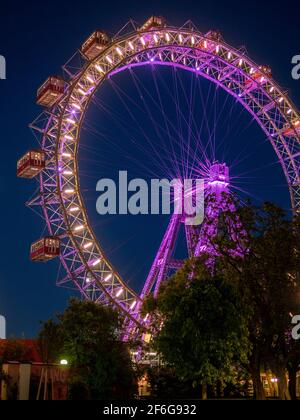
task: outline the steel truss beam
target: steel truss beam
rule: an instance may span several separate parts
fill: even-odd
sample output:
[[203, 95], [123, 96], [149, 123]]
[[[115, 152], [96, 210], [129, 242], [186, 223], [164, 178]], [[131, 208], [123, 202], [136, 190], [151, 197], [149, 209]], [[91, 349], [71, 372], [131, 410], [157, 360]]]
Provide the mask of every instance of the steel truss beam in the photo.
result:
[[[112, 40], [111, 44], [94, 59], [86, 62], [82, 57], [73, 57], [77, 64], [71, 61], [63, 67], [69, 78], [68, 88], [62, 99], [48, 112], [44, 112], [31, 124], [31, 128], [41, 147], [46, 153], [47, 164], [45, 169], [40, 175], [40, 188], [39, 195], [29, 202], [30, 206], [38, 204], [42, 207], [49, 233], [62, 237], [61, 262], [67, 273], [67, 277], [82, 294], [84, 298], [115, 306], [122, 312], [127, 320], [131, 320], [137, 327], [142, 328], [144, 324], [138, 310], [141, 305], [141, 298], [128, 287], [106, 257], [92, 230], [80, 191], [77, 154], [81, 128], [86, 112], [94, 94], [106, 79], [115, 73], [129, 67], [155, 64], [176, 66], [193, 72], [215, 83], [237, 99], [256, 120], [268, 138], [279, 159], [287, 180], [291, 198], [291, 205], [294, 212], [300, 212], [300, 180], [299, 171], [300, 141], [299, 134], [295, 131], [291, 138], [284, 135], [283, 127], [299, 117], [299, 113], [285, 92], [267, 75], [262, 84], [253, 79], [252, 74], [259, 71], [259, 66], [247, 57], [244, 52], [231, 47], [222, 40], [213, 40], [191, 27], [178, 28], [165, 27], [141, 33], [136, 31], [124, 35], [121, 33]], [[192, 238], [191, 232], [187, 232], [188, 248], [192, 255], [195, 249]], [[159, 280], [163, 278], [167, 266], [158, 270]], [[66, 284], [67, 280], [62, 280], [61, 284]], [[174, 226], [172, 232], [176, 231]]]

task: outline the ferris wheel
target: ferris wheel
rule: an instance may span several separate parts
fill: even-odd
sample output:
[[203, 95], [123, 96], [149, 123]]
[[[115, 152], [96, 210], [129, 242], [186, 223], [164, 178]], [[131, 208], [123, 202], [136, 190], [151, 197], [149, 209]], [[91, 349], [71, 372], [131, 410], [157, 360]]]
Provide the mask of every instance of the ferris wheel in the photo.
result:
[[[95, 31], [84, 43], [72, 59], [63, 68], [66, 77], [50, 76], [37, 92], [37, 103], [44, 108], [43, 112], [31, 125], [39, 144], [38, 148], [27, 152], [17, 163], [17, 173], [19, 177], [30, 178], [37, 177], [39, 184], [39, 192], [28, 204], [32, 206], [41, 206], [49, 234], [31, 245], [31, 260], [36, 261], [46, 261], [55, 257], [59, 257], [67, 275], [60, 281], [60, 285], [71, 283], [79, 290], [83, 298], [110, 305], [121, 311], [129, 324], [143, 330], [147, 322], [147, 316], [143, 318], [140, 313], [143, 298], [151, 291], [157, 292], [160, 285], [169, 275], [170, 271], [179, 269], [183, 263], [174, 258], [174, 250], [179, 230], [185, 218], [172, 214], [169, 224], [140, 295], [130, 288], [115, 269], [106, 256], [90, 224], [80, 187], [78, 164], [78, 151], [82, 128], [88, 108], [96, 92], [101, 90], [103, 83], [111, 76], [131, 68], [150, 65], [169, 66], [186, 70], [210, 81], [236, 99], [259, 125], [276, 153], [286, 179], [293, 212], [300, 213], [300, 114], [287, 95], [273, 79], [270, 67], [256, 64], [246, 54], [244, 49], [236, 49], [226, 43], [218, 31], [200, 32], [189, 24], [176, 28], [168, 25], [163, 17], [152, 16], [142, 26], [128, 25], [111, 38], [102, 30]], [[230, 178], [227, 165], [215, 161], [209, 171], [207, 183], [210, 192], [219, 195], [220, 191], [227, 191]], [[185, 234], [189, 255], [198, 255], [208, 248], [200, 228], [196, 242], [192, 238], [191, 230], [185, 226]], [[212, 203], [208, 210], [214, 212]]]

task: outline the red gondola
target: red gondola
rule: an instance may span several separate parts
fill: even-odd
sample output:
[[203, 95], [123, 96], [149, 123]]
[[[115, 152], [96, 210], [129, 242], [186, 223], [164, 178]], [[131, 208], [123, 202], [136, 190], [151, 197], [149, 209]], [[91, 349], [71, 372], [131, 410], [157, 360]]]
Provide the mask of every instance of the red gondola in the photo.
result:
[[261, 84], [264, 84], [266, 81], [266, 77], [271, 78], [272, 78], [272, 71], [271, 67], [266, 65], [261, 65], [263, 66], [259, 66], [259, 70], [250, 75], [252, 79], [248, 79], [245, 83], [247, 87], [251, 87], [251, 86], [253, 83], [253, 79]]
[[53, 237], [47, 236], [35, 242], [31, 245], [30, 254], [30, 259], [33, 261], [40, 261], [42, 262], [50, 260], [60, 255], [60, 239], [57, 237]]
[[62, 77], [56, 76], [50, 76], [37, 91], [37, 97], [36, 101], [38, 105], [48, 107], [52, 107], [63, 95], [65, 91], [66, 83]]
[[219, 41], [222, 40], [222, 36], [220, 32], [221, 31], [215, 30], [211, 30], [209, 31], [204, 35], [208, 38], [215, 41]]
[[166, 27], [166, 19], [160, 16], [151, 16], [142, 26], [137, 29], [140, 31], [145, 31], [158, 28], [165, 27]]
[[42, 171], [45, 167], [45, 152], [38, 150], [32, 150], [27, 152], [24, 156], [18, 160], [17, 165], [17, 176], [23, 178], [33, 178]]
[[283, 129], [283, 135], [287, 137], [292, 137], [296, 134], [300, 135], [300, 119], [295, 119], [297, 120], [292, 121], [291, 125], [290, 123], [285, 124], [284, 128]]
[[94, 59], [99, 53], [101, 51], [110, 43], [110, 38], [105, 32], [100, 30], [95, 30], [84, 43], [81, 48], [81, 53], [85, 56], [90, 60]]

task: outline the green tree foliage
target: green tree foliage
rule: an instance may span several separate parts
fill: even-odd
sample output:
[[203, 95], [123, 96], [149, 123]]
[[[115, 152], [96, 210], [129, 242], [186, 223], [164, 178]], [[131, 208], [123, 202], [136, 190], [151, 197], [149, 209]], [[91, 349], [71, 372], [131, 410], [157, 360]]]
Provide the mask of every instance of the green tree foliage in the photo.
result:
[[174, 399], [174, 396], [179, 399], [190, 398], [199, 398], [199, 390], [197, 387], [193, 387], [193, 381], [189, 380], [183, 380], [178, 377], [174, 369], [167, 366], [161, 366], [159, 367], [153, 367], [146, 370], [146, 374], [150, 384], [151, 388], [151, 398], [166, 399]]
[[246, 363], [250, 347], [247, 335], [247, 312], [241, 303], [236, 288], [221, 275], [213, 276], [205, 267], [203, 260], [187, 262], [185, 267], [174, 275], [160, 290], [157, 299], [151, 297], [145, 302], [144, 311], [152, 313], [153, 322], [154, 344], [162, 354], [166, 363], [173, 367], [178, 377], [184, 380], [192, 380], [195, 384], [213, 384], [220, 380], [230, 380], [232, 376], [232, 369], [235, 364]]
[[119, 332], [121, 324], [121, 320], [117, 312], [108, 307], [99, 305], [89, 301], [83, 302], [76, 299], [71, 299], [66, 311], [58, 316], [58, 324], [49, 321], [44, 324], [44, 330], [39, 334], [43, 339], [50, 330], [50, 335], [58, 328], [56, 346], [51, 354], [56, 354], [68, 360], [71, 374], [70, 387], [70, 398], [75, 399], [129, 398], [135, 391], [135, 376], [129, 352], [125, 344], [119, 338]]
[[28, 350], [27, 348], [21, 340], [2, 340], [0, 343], [0, 365], [1, 365], [6, 362], [13, 361], [30, 361], [32, 360], [28, 360], [27, 356]]
[[60, 324], [51, 319], [50, 320], [43, 322], [38, 337], [38, 345], [40, 353], [42, 359], [45, 364], [57, 363], [62, 356], [64, 343]]
[[[149, 296], [144, 307], [145, 312], [151, 313], [153, 330], [157, 348], [162, 352], [166, 360], [182, 378], [193, 377], [195, 381], [211, 383], [217, 379], [229, 379], [232, 365], [243, 366], [250, 374], [254, 385], [255, 397], [259, 400], [265, 398], [260, 376], [261, 368], [270, 369], [278, 379], [279, 399], [295, 398], [296, 373], [299, 368], [299, 343], [291, 338], [291, 318], [293, 314], [300, 314], [300, 221], [299, 217], [288, 218], [284, 211], [271, 203], [265, 203], [260, 209], [250, 205], [240, 207], [229, 196], [223, 198], [228, 205], [221, 218], [228, 223], [221, 223], [216, 237], [208, 238], [210, 252], [212, 248], [217, 256], [213, 264], [210, 256], [203, 256], [197, 261], [190, 261], [185, 268], [172, 277], [161, 290], [157, 299]], [[246, 347], [249, 339], [248, 348], [251, 352], [246, 363], [247, 354]], [[286, 380], [287, 371], [290, 378], [289, 387]], [[230, 199], [237, 209], [233, 212]], [[205, 270], [208, 261], [210, 268]]]
[[[232, 256], [228, 251], [228, 237], [218, 236], [214, 241], [217, 248], [221, 253], [221, 264], [224, 275], [238, 286], [242, 302], [247, 306], [252, 308], [252, 315], [249, 319], [248, 328], [252, 345], [252, 353], [250, 359], [249, 369], [254, 383], [256, 398], [260, 399], [265, 398], [260, 380], [260, 370], [262, 365], [271, 369], [274, 374], [279, 378], [279, 395], [281, 399], [289, 399], [286, 377], [286, 370], [295, 354], [295, 344], [290, 336], [291, 328], [291, 314], [300, 314], [300, 284], [299, 280], [300, 256], [300, 227], [299, 216], [289, 220], [283, 210], [270, 203], [266, 203], [260, 208], [249, 206], [237, 210], [241, 222], [231, 240], [232, 244], [242, 236], [241, 231], [246, 232], [247, 239], [240, 244], [244, 249], [244, 256], [240, 258]], [[230, 219], [234, 217], [229, 212], [226, 216]]]

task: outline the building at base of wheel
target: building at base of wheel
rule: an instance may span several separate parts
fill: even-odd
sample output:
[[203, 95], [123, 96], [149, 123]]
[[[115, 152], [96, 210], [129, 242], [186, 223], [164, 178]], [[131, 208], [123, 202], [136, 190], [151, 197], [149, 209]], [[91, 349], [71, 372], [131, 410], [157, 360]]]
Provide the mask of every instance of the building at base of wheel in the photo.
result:
[[68, 386], [69, 370], [67, 366], [63, 366], [59, 364], [44, 364], [39, 353], [37, 340], [0, 340], [0, 360], [3, 356], [3, 353], [7, 348], [16, 349], [16, 354], [19, 353], [18, 349], [22, 349], [22, 353], [14, 360], [6, 360], [0, 367], [0, 373], [2, 369], [0, 385], [0, 400], [66, 400], [68, 395]]

